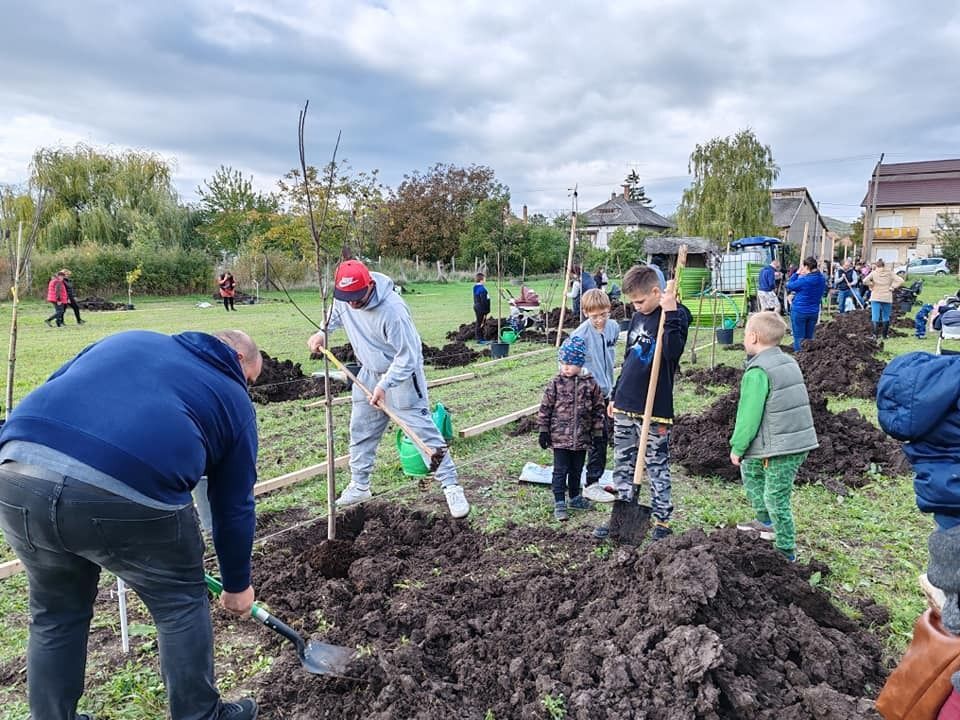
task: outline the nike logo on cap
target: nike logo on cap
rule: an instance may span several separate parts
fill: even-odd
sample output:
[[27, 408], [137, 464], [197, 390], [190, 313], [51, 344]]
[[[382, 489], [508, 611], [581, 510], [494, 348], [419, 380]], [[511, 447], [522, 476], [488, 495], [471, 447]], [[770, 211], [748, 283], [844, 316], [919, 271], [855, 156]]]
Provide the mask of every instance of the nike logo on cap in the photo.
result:
[[343, 277], [338, 281], [337, 286], [342, 289], [350, 286], [354, 284], [357, 280], [357, 279], [353, 277]]

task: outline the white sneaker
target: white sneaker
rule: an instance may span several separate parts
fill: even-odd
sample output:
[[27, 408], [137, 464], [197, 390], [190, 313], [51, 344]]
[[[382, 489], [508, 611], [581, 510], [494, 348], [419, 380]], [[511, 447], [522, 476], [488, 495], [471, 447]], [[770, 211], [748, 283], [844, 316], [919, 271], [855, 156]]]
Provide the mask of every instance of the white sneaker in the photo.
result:
[[617, 496], [607, 491], [597, 483], [593, 483], [583, 488], [583, 496], [591, 501], [601, 503], [611, 503], [615, 501]]
[[369, 487], [363, 488], [356, 485], [351, 481], [338, 498], [335, 503], [336, 507], [341, 508], [357, 504], [368, 500], [373, 496]]
[[470, 511], [470, 506], [465, 496], [462, 486], [455, 484], [442, 488], [452, 517], [458, 519], [466, 517]]

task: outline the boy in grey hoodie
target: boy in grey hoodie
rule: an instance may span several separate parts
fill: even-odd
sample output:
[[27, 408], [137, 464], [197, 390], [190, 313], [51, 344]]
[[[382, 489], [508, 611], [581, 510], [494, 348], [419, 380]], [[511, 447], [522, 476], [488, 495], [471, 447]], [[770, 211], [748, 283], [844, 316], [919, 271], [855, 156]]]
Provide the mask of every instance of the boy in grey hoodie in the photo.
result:
[[[394, 289], [394, 282], [384, 274], [370, 272], [361, 261], [347, 260], [338, 266], [334, 280], [334, 303], [327, 326], [330, 332], [342, 326], [361, 366], [358, 378], [373, 394], [369, 401], [357, 385], [353, 386], [350, 431], [350, 459], [351, 481], [336, 501], [338, 508], [355, 504], [371, 498], [370, 476], [374, 466], [376, 450], [390, 419], [378, 406], [384, 402], [428, 447], [437, 448], [447, 445], [431, 418], [423, 368], [422, 343], [407, 306]], [[446, 453], [434, 475], [442, 487], [452, 516], [459, 519], [468, 515], [470, 509], [450, 455]], [[310, 352], [318, 352], [325, 342], [322, 329], [307, 340]], [[430, 464], [430, 457], [424, 456], [425, 463]]]
[[[615, 348], [620, 332], [618, 323], [610, 319], [612, 305], [608, 296], [604, 291], [597, 289], [586, 290], [581, 299], [582, 312], [588, 318], [572, 333], [572, 337], [580, 337], [584, 340], [586, 360], [584, 367], [595, 380], [600, 389], [606, 403], [610, 402], [614, 385]], [[593, 438], [593, 443], [588, 453], [585, 494], [590, 499], [599, 499], [593, 492], [596, 488], [596, 484], [606, 469], [606, 460], [611, 424], [609, 417], [604, 412], [604, 421], [602, 432]]]

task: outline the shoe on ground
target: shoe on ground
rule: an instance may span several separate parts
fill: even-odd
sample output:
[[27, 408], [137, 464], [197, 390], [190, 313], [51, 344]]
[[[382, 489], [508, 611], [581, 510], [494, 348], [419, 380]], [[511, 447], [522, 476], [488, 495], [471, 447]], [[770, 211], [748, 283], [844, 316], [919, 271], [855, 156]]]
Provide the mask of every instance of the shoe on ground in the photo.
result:
[[780, 548], [776, 549], [785, 557], [787, 561], [792, 563], [796, 561], [796, 555], [795, 550], [784, 550]]
[[591, 510], [593, 507], [592, 503], [582, 495], [578, 495], [570, 500], [568, 504], [568, 508], [579, 510]]
[[601, 540], [605, 540], [609, 538], [610, 534], [609, 527], [607, 526], [599, 526], [593, 530], [592, 536], [596, 539]]
[[597, 483], [592, 483], [583, 489], [582, 497], [590, 501], [602, 503], [611, 503], [616, 499], [616, 495], [603, 488]]
[[748, 522], [741, 522], [736, 525], [737, 530], [750, 533], [758, 533], [760, 538], [764, 540], [772, 540], [776, 537], [772, 523], [765, 523], [757, 519], [754, 519]]
[[94, 716], [87, 714], [83, 713], [81, 714], [76, 714], [75, 716], [75, 720], [94, 720]]
[[51, 320], [48, 319], [44, 321], [47, 326], [49, 327], [53, 327], [51, 323]]
[[554, 507], [554, 513], [553, 513], [555, 521], [564, 521], [568, 520], [567, 503], [563, 501], [556, 501]]
[[85, 324], [86, 322], [87, 321], [80, 319], [82, 320], [78, 320], [78, 324]]
[[255, 701], [250, 698], [245, 698], [239, 701], [228, 703], [222, 703], [216, 720], [255, 720], [258, 716], [258, 707]]
[[370, 488], [362, 488], [351, 481], [335, 502], [336, 507], [341, 508], [351, 506], [365, 501], [371, 499], [372, 495]]
[[464, 518], [470, 513], [470, 506], [465, 496], [463, 488], [459, 484], [455, 484], [444, 487], [443, 489], [451, 516], [456, 519]]
[[672, 534], [672, 530], [667, 524], [660, 522], [656, 522], [652, 535], [653, 541], [658, 541], [664, 539]]

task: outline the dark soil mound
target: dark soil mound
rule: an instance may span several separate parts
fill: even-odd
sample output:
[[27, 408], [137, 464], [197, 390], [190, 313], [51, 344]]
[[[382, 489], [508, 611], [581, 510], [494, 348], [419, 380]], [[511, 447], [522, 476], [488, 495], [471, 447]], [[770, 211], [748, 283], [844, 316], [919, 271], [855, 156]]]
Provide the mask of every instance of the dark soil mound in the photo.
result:
[[628, 319], [633, 315], [632, 308], [617, 300], [611, 302], [611, 319], [615, 320]]
[[[343, 345], [330, 348], [330, 352], [342, 363], [353, 363], [357, 361], [351, 345], [348, 343]], [[325, 356], [322, 352], [315, 352], [310, 354], [310, 359], [315, 360], [323, 360]]]
[[743, 373], [742, 369], [724, 365], [716, 365], [713, 369], [705, 368], [682, 370], [683, 383], [691, 383], [701, 390], [709, 386], [722, 385], [734, 385], [739, 386]]
[[[355, 528], [337, 535], [353, 542], [353, 559], [343, 580], [317, 561], [326, 528], [311, 527], [292, 532], [283, 543], [268, 543], [253, 570], [258, 596], [307, 636], [362, 650], [348, 671], [354, 681], [305, 675], [289, 645], [274, 645], [277, 658], [262, 680], [259, 698], [265, 715], [272, 718], [443, 719], [568, 717], [577, 719], [634, 718], [737, 718], [851, 720], [878, 718], [870, 701], [884, 679], [879, 641], [831, 605], [828, 595], [809, 584], [811, 574], [828, 568], [788, 564], [769, 545], [729, 529], [706, 535], [698, 529], [642, 549], [618, 548], [603, 560], [578, 538], [547, 529], [511, 528], [499, 534], [484, 534], [444, 516], [413, 513], [386, 504], [366, 506], [339, 519]], [[545, 699], [564, 710], [548, 714]]]
[[[823, 393], [830, 393], [872, 399], [876, 394], [876, 385], [886, 364], [873, 356], [880, 349], [871, 336], [872, 331], [869, 310], [857, 310], [835, 316], [832, 321], [818, 326], [814, 340], [804, 341], [801, 352], [796, 355], [808, 387]], [[891, 335], [902, 334], [891, 330]]]
[[[261, 350], [263, 368], [256, 382], [248, 388], [251, 399], [255, 402], [263, 404], [273, 402], [324, 397], [324, 379], [305, 376], [300, 365], [289, 360], [279, 361]], [[346, 384], [331, 379], [331, 394], [336, 395], [346, 391]]]
[[529, 415], [511, 424], [511, 428], [508, 432], [508, 435], [515, 437], [538, 432], [539, 426], [537, 415]]
[[[476, 321], [471, 323], [461, 324], [456, 330], [450, 331], [446, 334], [446, 339], [454, 341], [463, 342], [476, 340]], [[487, 317], [484, 322], [481, 335], [483, 339], [492, 341], [497, 339], [497, 322], [495, 318]], [[509, 326], [506, 318], [501, 318], [501, 328]]]
[[[558, 327], [561, 308], [557, 307], [547, 313], [547, 326], [554, 329]], [[567, 308], [564, 314], [564, 328], [575, 328], [579, 326], [580, 320], [574, 317], [571, 308]]]
[[421, 345], [425, 362], [439, 368], [457, 367], [466, 365], [481, 357], [481, 353], [474, 351], [460, 340], [446, 344], [441, 348], [436, 348], [425, 344]]
[[111, 302], [103, 298], [95, 296], [91, 296], [77, 301], [78, 306], [83, 310], [90, 311], [103, 311], [124, 310], [128, 309], [128, 305], [121, 303], [117, 303]]
[[[905, 459], [898, 444], [869, 422], [856, 409], [849, 409], [837, 414], [828, 410], [826, 398], [811, 392], [811, 406], [820, 447], [811, 452], [798, 473], [797, 483], [821, 482], [836, 492], [845, 492], [844, 487], [861, 487], [868, 482], [872, 471], [882, 471], [888, 474], [896, 474], [905, 471]], [[731, 464], [729, 440], [733, 431], [740, 387], [736, 387], [718, 400], [700, 415], [682, 415], [677, 418], [670, 441], [671, 458], [693, 473], [701, 475], [716, 475], [732, 481], [740, 482], [739, 469]], [[836, 477], [843, 485], [837, 484]]]

